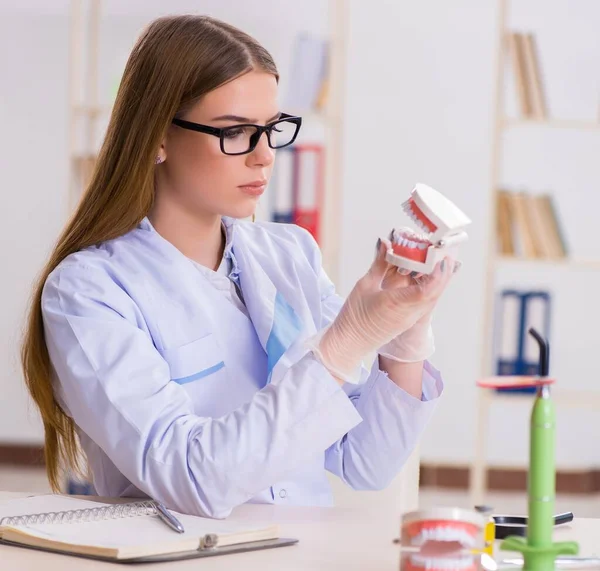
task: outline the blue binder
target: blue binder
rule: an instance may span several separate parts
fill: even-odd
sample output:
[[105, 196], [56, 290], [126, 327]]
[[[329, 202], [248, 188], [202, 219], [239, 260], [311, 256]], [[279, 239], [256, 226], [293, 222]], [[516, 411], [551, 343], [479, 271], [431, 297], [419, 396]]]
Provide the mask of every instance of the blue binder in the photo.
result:
[[277, 151], [278, 155], [269, 186], [269, 200], [270, 220], [274, 222], [287, 223], [294, 223], [294, 196], [295, 158], [296, 150], [295, 145], [286, 147], [282, 148]]
[[[535, 355], [528, 357], [525, 344], [529, 341], [527, 334], [529, 327], [533, 326], [549, 340], [551, 301], [551, 295], [545, 291], [520, 291], [511, 289], [501, 291], [500, 302], [499, 337], [509, 336], [512, 346], [511, 355], [497, 354], [496, 375], [539, 375], [539, 363]], [[511, 388], [495, 389], [500, 392], [523, 393], [535, 393], [535, 387], [529, 388]], [[506, 324], [506, 320], [508, 312], [506, 307], [512, 303], [517, 313], [515, 323]], [[537, 316], [542, 322], [532, 323], [534, 303], [542, 304], [542, 314]]]

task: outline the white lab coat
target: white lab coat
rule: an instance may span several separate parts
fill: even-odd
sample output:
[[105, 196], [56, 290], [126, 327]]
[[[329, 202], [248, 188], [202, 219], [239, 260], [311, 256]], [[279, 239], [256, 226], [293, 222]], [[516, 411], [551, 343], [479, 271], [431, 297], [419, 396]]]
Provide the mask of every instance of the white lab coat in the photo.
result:
[[103, 496], [150, 496], [177, 511], [220, 518], [244, 502], [280, 503], [298, 505], [332, 505], [332, 495], [325, 469], [333, 472], [355, 489], [383, 489], [402, 467], [431, 415], [443, 388], [439, 374], [431, 364], [425, 363], [423, 398], [415, 399], [396, 385], [374, 364], [371, 371], [363, 370], [361, 382], [341, 387], [305, 346], [305, 341], [333, 320], [343, 303], [321, 266], [320, 252], [309, 233], [295, 225], [248, 222], [224, 218], [227, 234], [226, 255], [232, 262], [231, 279], [240, 285], [247, 315], [234, 306], [179, 250], [157, 233], [147, 218], [128, 234], [68, 256], [50, 275], [43, 290], [42, 308], [46, 340], [54, 372], [57, 401], [75, 421], [91, 471], [96, 492]]

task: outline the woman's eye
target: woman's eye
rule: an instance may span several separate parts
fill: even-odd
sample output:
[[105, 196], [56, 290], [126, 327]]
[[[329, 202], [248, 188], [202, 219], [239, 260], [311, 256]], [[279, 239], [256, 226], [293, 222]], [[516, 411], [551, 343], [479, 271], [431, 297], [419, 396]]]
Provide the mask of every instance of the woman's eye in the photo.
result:
[[235, 129], [230, 129], [224, 132], [224, 137], [228, 139], [232, 139], [238, 137], [244, 133], [244, 129], [242, 128], [239, 128]]

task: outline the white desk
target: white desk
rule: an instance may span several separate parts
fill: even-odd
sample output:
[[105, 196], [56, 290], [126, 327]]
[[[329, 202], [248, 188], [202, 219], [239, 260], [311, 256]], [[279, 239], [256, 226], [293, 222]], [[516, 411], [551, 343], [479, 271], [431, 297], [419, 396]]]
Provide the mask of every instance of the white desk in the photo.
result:
[[[179, 570], [206, 571], [240, 569], [247, 571], [278, 571], [367, 570], [371, 571], [399, 570], [399, 550], [392, 540], [399, 535], [399, 517], [377, 513], [373, 511], [336, 508], [306, 508], [258, 505], [245, 505], [235, 510], [230, 519], [237, 521], [258, 521], [280, 523], [283, 536], [298, 538], [300, 543], [291, 546], [254, 552], [169, 563], [159, 563], [129, 566], [128, 569]], [[14, 547], [0, 546], [0, 565], [3, 569], [25, 571], [82, 571], [117, 568], [114, 563], [106, 563], [75, 557]], [[555, 540], [575, 540], [580, 542], [580, 555], [589, 556], [600, 554], [600, 519], [576, 519], [572, 523], [559, 526], [555, 533]], [[7, 493], [0, 492], [0, 501], [12, 497]], [[504, 554], [507, 558], [519, 555]]]

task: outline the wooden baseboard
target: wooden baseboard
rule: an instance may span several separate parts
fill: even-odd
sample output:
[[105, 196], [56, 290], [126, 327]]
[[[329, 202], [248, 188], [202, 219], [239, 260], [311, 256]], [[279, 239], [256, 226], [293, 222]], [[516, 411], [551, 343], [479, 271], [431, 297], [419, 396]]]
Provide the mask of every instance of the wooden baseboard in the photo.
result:
[[[423, 463], [420, 468], [420, 486], [456, 489], [468, 489], [469, 483], [469, 468], [465, 466], [434, 465]], [[556, 479], [556, 492], [567, 494], [591, 494], [600, 492], [600, 470], [596, 469], [575, 471], [565, 471], [557, 470]], [[487, 489], [495, 491], [526, 491], [527, 481], [527, 469], [489, 467], [487, 474]]]
[[43, 447], [38, 445], [1, 444], [0, 445], [0, 465], [27, 466], [34, 466], [41, 467], [45, 466]]
[[[469, 483], [469, 468], [465, 466], [438, 465], [423, 463], [420, 468], [420, 487], [425, 488], [432, 487], [467, 490]], [[558, 470], [556, 476], [556, 493], [581, 494], [591, 494], [600, 492], [600, 469], [591, 469], [570, 472]], [[0, 444], [0, 465], [8, 465], [26, 467], [41, 467], [45, 465], [42, 446], [36, 445]], [[492, 467], [488, 469], [488, 489], [495, 491], [526, 491], [527, 473], [525, 469], [511, 469]]]

